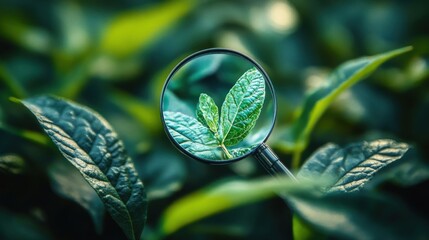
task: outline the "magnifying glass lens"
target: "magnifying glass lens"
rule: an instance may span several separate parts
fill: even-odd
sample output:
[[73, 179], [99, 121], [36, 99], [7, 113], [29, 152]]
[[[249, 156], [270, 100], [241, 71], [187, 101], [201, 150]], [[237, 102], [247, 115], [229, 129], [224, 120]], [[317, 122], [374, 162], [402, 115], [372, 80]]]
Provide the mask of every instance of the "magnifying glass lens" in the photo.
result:
[[221, 164], [241, 159], [253, 153], [268, 137], [273, 127], [276, 114], [276, 108], [273, 87], [268, 77], [262, 68], [250, 58], [233, 51], [216, 49], [217, 50], [207, 50], [191, 55], [180, 63], [172, 72], [168, 78], [163, 90], [161, 102], [162, 115], [167, 134], [172, 142], [184, 153], [193, 158], [210, 163]]

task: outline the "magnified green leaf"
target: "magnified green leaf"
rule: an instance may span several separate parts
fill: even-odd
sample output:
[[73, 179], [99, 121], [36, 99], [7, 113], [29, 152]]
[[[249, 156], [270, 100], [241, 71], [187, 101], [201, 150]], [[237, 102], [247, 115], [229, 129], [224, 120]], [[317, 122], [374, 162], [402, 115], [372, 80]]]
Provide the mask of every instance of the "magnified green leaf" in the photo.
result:
[[212, 98], [206, 94], [202, 93], [199, 98], [199, 103], [198, 103], [196, 112], [197, 118], [202, 124], [206, 126], [215, 134], [218, 132], [219, 116], [218, 108], [216, 104]]
[[42, 127], [58, 148], [65, 158], [77, 168], [85, 179], [97, 193], [105, 205], [106, 209], [121, 228], [129, 239], [139, 239], [145, 223], [147, 203], [143, 185], [138, 176], [131, 160], [126, 153], [123, 144], [106, 120], [93, 111], [83, 106], [56, 97], [42, 96], [21, 101], [36, 117]]
[[353, 144], [343, 148], [333, 144], [329, 144], [316, 151], [302, 167], [297, 176], [300, 179], [313, 179], [311, 180], [324, 179], [326, 184], [324, 189], [328, 192], [352, 192], [360, 189], [381, 169], [391, 163], [401, 158], [407, 151], [409, 147], [404, 143], [398, 143], [392, 140], [378, 140], [370, 142], [364, 142]]
[[250, 147], [244, 147], [232, 149], [231, 148], [230, 153], [235, 157], [239, 157], [243, 156], [255, 148], [257, 146], [254, 146]]
[[192, 117], [186, 115], [179, 112], [164, 111], [164, 119], [170, 133], [174, 140], [179, 144], [186, 150], [193, 154], [202, 158], [217, 160], [215, 159], [221, 159], [219, 151], [215, 151], [219, 148], [219, 143], [211, 131], [196, 119]]
[[226, 97], [221, 109], [219, 132], [221, 142], [227, 146], [232, 146], [242, 141], [249, 133], [253, 129], [261, 111], [265, 97], [265, 82], [263, 76], [256, 68], [252, 68], [243, 74], [229, 92]]

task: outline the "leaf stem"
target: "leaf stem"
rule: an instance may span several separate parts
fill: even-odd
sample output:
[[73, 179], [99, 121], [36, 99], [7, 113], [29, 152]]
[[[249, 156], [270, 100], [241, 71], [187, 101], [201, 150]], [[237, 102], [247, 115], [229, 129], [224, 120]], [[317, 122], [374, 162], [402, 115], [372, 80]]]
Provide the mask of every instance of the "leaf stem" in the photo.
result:
[[296, 149], [293, 154], [292, 163], [292, 169], [297, 170], [299, 168], [301, 159], [302, 150], [300, 149]]
[[224, 144], [221, 144], [220, 146], [226, 155], [228, 159], [234, 158], [233, 157], [229, 152], [227, 148], [226, 148]]

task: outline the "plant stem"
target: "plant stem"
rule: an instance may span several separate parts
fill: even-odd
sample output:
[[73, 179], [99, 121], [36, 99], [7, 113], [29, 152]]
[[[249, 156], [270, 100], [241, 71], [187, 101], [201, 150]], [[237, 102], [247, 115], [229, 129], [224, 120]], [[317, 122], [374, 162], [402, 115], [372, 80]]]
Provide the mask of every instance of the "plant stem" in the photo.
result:
[[296, 149], [293, 154], [292, 163], [292, 168], [293, 170], [297, 170], [299, 168], [300, 164], [301, 157], [302, 151], [301, 149]]
[[233, 157], [229, 152], [227, 148], [226, 148], [224, 144], [221, 144], [220, 146], [226, 155], [228, 159], [234, 158]]

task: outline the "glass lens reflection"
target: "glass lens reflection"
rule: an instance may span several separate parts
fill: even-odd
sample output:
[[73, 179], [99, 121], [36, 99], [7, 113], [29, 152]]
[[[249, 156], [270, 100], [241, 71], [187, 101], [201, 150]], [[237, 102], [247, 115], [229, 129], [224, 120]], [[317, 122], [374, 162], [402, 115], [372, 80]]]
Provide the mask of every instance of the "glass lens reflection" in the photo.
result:
[[272, 86], [263, 71], [254, 63], [241, 55], [224, 52], [214, 52], [196, 55], [176, 68], [170, 77], [164, 89], [162, 101], [162, 108], [164, 120], [170, 137], [182, 151], [195, 158], [207, 161], [221, 161], [238, 159], [250, 153], [268, 137], [274, 123], [275, 113], [275, 104]]

